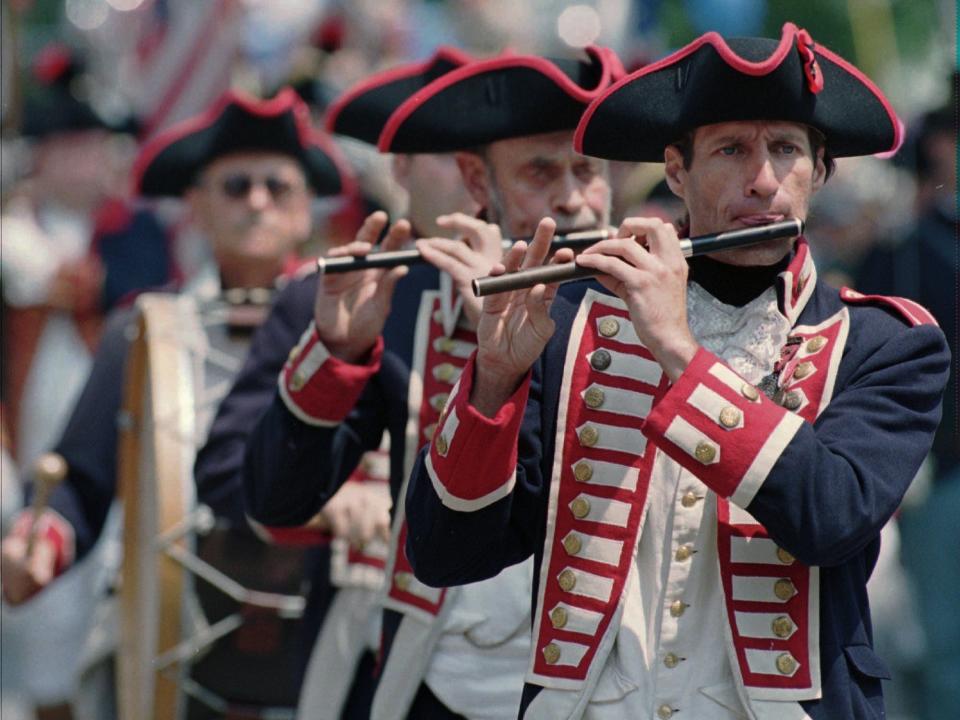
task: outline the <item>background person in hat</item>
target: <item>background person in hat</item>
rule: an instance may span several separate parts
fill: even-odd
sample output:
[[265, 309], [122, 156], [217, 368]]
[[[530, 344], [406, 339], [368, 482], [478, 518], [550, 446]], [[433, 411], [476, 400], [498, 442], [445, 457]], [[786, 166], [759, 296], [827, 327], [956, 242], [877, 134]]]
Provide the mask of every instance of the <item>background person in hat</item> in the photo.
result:
[[108, 122], [85, 100], [83, 89], [89, 81], [82, 60], [72, 49], [60, 44], [50, 44], [33, 61], [31, 90], [23, 111], [21, 134], [28, 142], [28, 169], [5, 200], [0, 226], [3, 239], [0, 275], [3, 291], [3, 392], [16, 459], [26, 470], [57, 437], [89, 369], [91, 356], [101, 333], [104, 316], [130, 292], [166, 282], [175, 274], [165, 230], [150, 211], [130, 204], [125, 187], [131, 156], [120, 134], [130, 129]]
[[[180, 291], [195, 300], [199, 314], [224, 304], [220, 293], [239, 290], [270, 291], [283, 273], [296, 267], [296, 249], [310, 236], [310, 202], [315, 196], [336, 194], [350, 189], [350, 178], [331, 146], [306, 123], [306, 107], [289, 89], [271, 100], [261, 101], [229, 92], [204, 114], [174, 127], [144, 146], [136, 167], [136, 185], [140, 195], [184, 197], [193, 220], [210, 244], [212, 263]], [[26, 556], [27, 537], [32, 523], [32, 511], [23, 511], [2, 544], [4, 598], [12, 605], [26, 602], [97, 547], [97, 553], [23, 610], [35, 617], [37, 629], [24, 649], [25, 665], [44, 667], [43, 681], [49, 684], [54, 676], [61, 678], [63, 697], [69, 697], [74, 688], [84, 637], [89, 633], [93, 606], [113, 578], [119, 553], [106, 547], [116, 541], [116, 531], [107, 531], [108, 541], [97, 546], [117, 490], [117, 423], [133, 311], [125, 308], [110, 317], [90, 375], [55, 450], [67, 461], [68, 474], [52, 495], [43, 517], [38, 520], [39, 534], [31, 556]], [[207, 338], [214, 347], [239, 361], [247, 348], [250, 330], [228, 333], [221, 324], [222, 336]], [[242, 522], [243, 514], [200, 496], [236, 524]], [[206, 427], [210, 417], [197, 417], [197, 427]], [[217, 367], [227, 382], [233, 372]]]
[[[298, 303], [300, 322], [285, 329], [290, 345], [302, 338], [287, 361], [281, 348], [274, 349], [273, 371], [280, 374], [280, 385], [248, 441], [244, 477], [251, 515], [270, 526], [302, 523], [325, 502], [364, 452], [377, 444], [385, 428], [391, 436], [391, 488], [398, 498], [417, 449], [432, 436], [441, 408], [475, 342], [473, 330], [479, 309], [469, 290], [469, 279], [485, 272], [500, 255], [501, 234], [528, 233], [540, 217], [550, 213], [571, 230], [606, 225], [610, 196], [603, 163], [584, 158], [571, 150], [572, 130], [588, 100], [608, 85], [619, 70], [619, 62], [605, 50], [592, 49], [587, 61], [553, 61], [531, 56], [509, 56], [472, 63], [439, 77], [396, 109], [380, 134], [380, 150], [399, 152], [457, 152], [463, 182], [482, 208], [486, 221], [457, 213], [437, 220], [467, 240], [426, 239], [417, 244], [432, 265], [327, 277], [300, 289], [286, 306]], [[372, 718], [505, 717], [518, 703], [529, 642], [529, 565], [515, 567], [489, 582], [450, 591], [429, 589], [413, 577], [403, 550], [406, 531], [402, 506], [395, 506], [393, 544], [388, 566], [382, 654], [384, 659], [372, 711]], [[386, 224], [385, 216], [370, 217], [355, 243], [341, 252], [364, 253]], [[390, 228], [383, 246], [394, 247], [412, 235], [408, 225], [399, 221]]]
[[[656, 219], [628, 218], [618, 239], [603, 241], [582, 254], [577, 263], [608, 273], [598, 281], [572, 283], [555, 294], [540, 287], [487, 299], [478, 333], [479, 346], [414, 472], [407, 499], [411, 558], [419, 578], [432, 585], [477, 581], [533, 554], [537, 562], [532, 654], [521, 711], [524, 718], [864, 718], [884, 715], [880, 681], [888, 672], [872, 649], [866, 582], [878, 552], [880, 529], [893, 513], [932, 441], [949, 360], [943, 337], [929, 313], [912, 301], [835, 290], [819, 282], [805, 239], [777, 241], [685, 262], [673, 227]], [[648, 161], [664, 158], [667, 183], [686, 202], [691, 236], [806, 215], [809, 200], [828, 177], [832, 157], [895, 150], [902, 131], [884, 96], [860, 72], [789, 23], [779, 39], [723, 39], [713, 32], [616, 84], [589, 107], [578, 129], [576, 147], [589, 155]], [[530, 250], [513, 249], [504, 260], [506, 270], [542, 263], [551, 223], [547, 220]]]

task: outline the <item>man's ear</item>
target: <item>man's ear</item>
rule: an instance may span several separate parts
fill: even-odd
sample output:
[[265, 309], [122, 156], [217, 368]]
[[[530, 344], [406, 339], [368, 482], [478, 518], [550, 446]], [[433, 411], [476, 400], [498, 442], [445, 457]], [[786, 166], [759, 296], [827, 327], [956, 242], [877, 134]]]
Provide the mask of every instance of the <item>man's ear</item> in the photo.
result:
[[393, 176], [396, 182], [405, 189], [409, 191], [408, 182], [412, 159], [410, 155], [406, 154], [394, 154], [392, 158], [391, 167]]
[[489, 208], [491, 199], [487, 169], [484, 159], [481, 155], [471, 152], [456, 152], [454, 157], [460, 171], [464, 186], [474, 200], [483, 208]]
[[665, 179], [672, 193], [682, 199], [685, 197], [684, 192], [685, 188], [686, 170], [684, 166], [684, 162], [683, 155], [679, 148], [673, 145], [669, 145], [664, 149]]

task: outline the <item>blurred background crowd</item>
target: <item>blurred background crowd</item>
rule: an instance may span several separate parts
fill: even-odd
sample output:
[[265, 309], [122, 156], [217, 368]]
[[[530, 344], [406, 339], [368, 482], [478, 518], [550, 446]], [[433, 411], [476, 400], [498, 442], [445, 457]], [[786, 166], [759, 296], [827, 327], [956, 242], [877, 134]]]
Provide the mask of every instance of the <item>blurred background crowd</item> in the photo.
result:
[[[845, 159], [813, 207], [807, 233], [826, 281], [867, 292], [912, 297], [935, 313], [956, 354], [958, 292], [956, 3], [951, 0], [605, 0], [11, 0], [2, 0], [1, 200], [0, 279], [2, 290], [3, 530], [23, 501], [21, 481], [40, 453], [54, 445], [82, 387], [105, 316], [143, 290], [187, 281], [209, 260], [184, 205], [176, 200], [145, 200], [131, 195], [130, 171], [139, 146], [159, 132], [202, 111], [229, 87], [265, 98], [291, 84], [309, 104], [320, 127], [325, 109], [340, 92], [376, 70], [428, 56], [443, 43], [481, 56], [505, 49], [558, 55], [593, 42], [614, 47], [631, 71], [713, 29], [725, 35], [778, 35], [781, 24], [790, 19], [878, 81], [907, 125], [907, 142], [893, 158]], [[955, 370], [934, 449], [888, 535], [872, 589], [878, 651], [894, 666], [895, 679], [887, 685], [889, 716], [900, 720], [955, 717], [960, 707], [960, 523], [960, 441]], [[350, 238], [371, 208], [403, 213], [409, 199], [391, 177], [388, 160], [358, 142], [336, 137], [359, 183], [350, 195], [315, 200], [313, 237], [299, 252], [308, 258]], [[680, 207], [663, 185], [660, 166], [614, 164], [614, 222], [637, 212], [674, 217]], [[0, 709], [5, 720], [26, 717], [38, 699], [28, 696], [18, 649], [31, 638], [16, 635], [10, 609], [4, 609], [0, 646], [3, 670]]]

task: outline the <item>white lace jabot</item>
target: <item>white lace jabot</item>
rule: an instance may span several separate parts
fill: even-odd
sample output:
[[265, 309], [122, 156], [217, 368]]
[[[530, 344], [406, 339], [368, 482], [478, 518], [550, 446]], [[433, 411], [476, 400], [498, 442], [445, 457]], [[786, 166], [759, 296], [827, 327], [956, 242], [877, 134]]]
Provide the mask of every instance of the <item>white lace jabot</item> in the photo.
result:
[[724, 304], [695, 282], [690, 282], [688, 286], [687, 309], [689, 326], [698, 343], [727, 362], [731, 368], [752, 384], [756, 384], [773, 370], [790, 330], [790, 323], [779, 311], [774, 287], [769, 288], [759, 296], [742, 307]]

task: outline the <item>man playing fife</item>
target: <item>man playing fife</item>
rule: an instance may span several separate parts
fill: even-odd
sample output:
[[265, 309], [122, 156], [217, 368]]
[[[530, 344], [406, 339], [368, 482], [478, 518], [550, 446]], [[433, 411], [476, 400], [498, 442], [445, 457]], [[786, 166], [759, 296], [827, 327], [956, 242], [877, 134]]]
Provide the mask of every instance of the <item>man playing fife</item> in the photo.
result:
[[[471, 279], [488, 271], [500, 257], [501, 231], [514, 237], [530, 233], [545, 214], [569, 231], [606, 226], [610, 193], [604, 163], [573, 152], [572, 131], [588, 101], [607, 87], [619, 70], [619, 62], [607, 50], [591, 48], [588, 61], [550, 61], [539, 57], [507, 56], [469, 64], [445, 74], [414, 95], [393, 113], [380, 136], [380, 150], [407, 153], [455, 151], [463, 181], [491, 222], [459, 214], [440, 219], [441, 226], [461, 234], [468, 242], [439, 239], [420, 240], [418, 247], [432, 266], [321, 277], [306, 313], [283, 310], [286, 316], [304, 318], [296, 333], [306, 331], [281, 372], [278, 393], [248, 441], [244, 481], [251, 515], [266, 525], [303, 523], [322, 506], [364, 452], [377, 446], [385, 428], [391, 435], [391, 484], [398, 499], [418, 451], [431, 438], [450, 389], [473, 348], [480, 307], [469, 288]], [[382, 670], [372, 712], [373, 718], [501, 718], [512, 714], [520, 696], [529, 643], [530, 563], [490, 575], [490, 580], [450, 591], [429, 588], [414, 579], [403, 549], [406, 530], [402, 503], [395, 503], [394, 549], [388, 565]], [[385, 217], [373, 215], [347, 253], [364, 254], [385, 225]], [[395, 248], [410, 237], [410, 226], [401, 220], [390, 229], [383, 246]]]
[[[466, 367], [408, 487], [408, 552], [418, 578], [430, 585], [475, 582], [533, 554], [536, 562], [532, 651], [520, 713], [523, 718], [829, 719], [882, 717], [884, 665], [873, 651], [865, 585], [877, 556], [880, 529], [891, 516], [930, 446], [950, 358], [943, 337], [929, 313], [911, 301], [834, 290], [818, 282], [806, 240], [774, 241], [685, 262], [671, 224], [631, 217], [621, 224], [619, 238], [600, 242], [578, 258], [578, 264], [605, 273], [597, 282], [578, 282], [557, 290], [541, 286], [487, 299], [478, 329], [478, 350]], [[691, 236], [806, 216], [810, 198], [826, 181], [833, 157], [890, 151], [900, 144], [901, 127], [884, 96], [861, 72], [813, 41], [808, 33], [787, 23], [779, 41], [753, 37], [726, 41], [714, 32], [618, 83], [587, 108], [574, 143], [585, 154], [624, 160], [664, 161], [667, 183], [687, 206]], [[554, 223], [544, 219], [530, 248], [514, 247], [500, 271], [541, 264]]]

